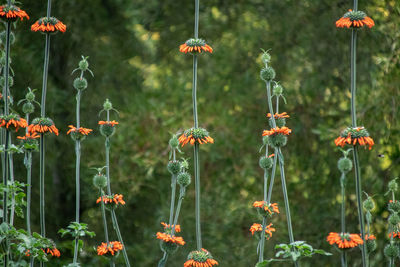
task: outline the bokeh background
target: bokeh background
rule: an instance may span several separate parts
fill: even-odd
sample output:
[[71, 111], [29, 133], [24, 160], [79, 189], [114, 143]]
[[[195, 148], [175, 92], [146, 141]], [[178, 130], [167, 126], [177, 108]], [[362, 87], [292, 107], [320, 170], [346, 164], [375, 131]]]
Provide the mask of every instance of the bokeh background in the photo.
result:
[[[303, 261], [303, 266], [339, 266], [339, 255], [325, 240], [329, 231], [340, 231], [339, 173], [336, 166], [340, 153], [333, 142], [341, 130], [350, 124], [349, 95], [349, 57], [350, 31], [335, 28], [334, 22], [352, 7], [352, 1], [310, 0], [239, 0], [235, 1], [203, 0], [200, 4], [200, 34], [214, 49], [214, 53], [199, 58], [199, 124], [208, 129], [217, 142], [201, 148], [202, 216], [204, 247], [211, 251], [221, 266], [255, 266], [257, 242], [248, 231], [252, 223], [260, 221], [251, 205], [253, 201], [262, 199], [263, 174], [258, 165], [262, 129], [267, 128], [265, 86], [259, 78], [261, 48], [270, 49], [277, 78], [284, 87], [287, 104], [280, 109], [292, 115], [287, 125], [294, 130], [283, 152], [286, 160], [287, 178], [295, 238], [334, 253], [332, 257], [317, 256]], [[82, 55], [88, 56], [95, 78], [89, 78], [89, 86], [82, 98], [82, 125], [96, 130], [83, 144], [82, 159], [82, 219], [98, 236], [87, 240], [80, 259], [83, 266], [106, 266], [107, 262], [97, 256], [93, 248], [103, 240], [100, 208], [95, 204], [98, 194], [92, 183], [93, 167], [104, 166], [103, 138], [97, 129], [98, 114], [105, 99], [109, 98], [120, 113], [118, 131], [112, 139], [111, 170], [113, 192], [123, 194], [127, 203], [117, 214], [130, 258], [135, 267], [155, 266], [162, 255], [154, 233], [161, 230], [160, 222], [167, 220], [169, 211], [170, 177], [166, 169], [169, 151], [167, 143], [172, 134], [192, 126], [191, 88], [192, 58], [179, 53], [178, 46], [193, 35], [194, 1], [158, 0], [70, 0], [53, 2], [53, 14], [69, 26], [67, 32], [52, 37], [47, 110], [61, 132], [60, 137], [50, 136], [47, 143], [46, 208], [48, 235], [56, 241], [62, 253], [60, 260], [51, 262], [51, 266], [60, 266], [71, 261], [71, 239], [61, 238], [57, 231], [74, 220], [75, 196], [74, 168], [75, 158], [73, 141], [66, 134], [67, 126], [75, 122], [75, 89], [71, 86], [75, 75], [70, 75]], [[383, 248], [387, 238], [386, 222], [387, 182], [400, 174], [399, 99], [400, 69], [400, 3], [395, 0], [360, 1], [359, 7], [375, 20], [376, 26], [359, 34], [358, 51], [358, 108], [359, 124], [366, 126], [377, 143], [371, 151], [361, 150], [363, 190], [374, 197], [377, 207], [374, 213], [373, 233], [378, 237], [378, 250], [371, 255], [373, 266], [384, 266]], [[44, 49], [44, 36], [30, 31], [30, 25], [38, 18], [45, 15], [46, 1], [23, 1], [22, 6], [31, 16], [31, 21], [19, 23], [15, 30], [16, 41], [12, 48], [12, 67], [15, 72], [15, 84], [11, 89], [16, 99], [22, 98], [28, 87], [41, 89]], [[182, 266], [188, 253], [195, 248], [194, 209], [194, 187], [192, 183], [183, 205], [180, 220], [186, 245], [169, 259], [168, 266]], [[277, 230], [266, 246], [267, 257], [273, 256], [275, 244], [288, 242], [281, 186], [277, 177], [272, 201], [280, 203], [282, 214], [272, 219]], [[348, 231], [358, 232], [353, 174], [348, 174]], [[34, 156], [33, 229], [39, 232], [38, 155]], [[17, 180], [25, 181], [23, 155], [16, 156]], [[350, 266], [360, 265], [360, 250], [353, 250], [350, 255]], [[192, 159], [192, 150], [184, 147], [182, 157]], [[123, 266], [123, 259], [120, 255], [117, 266]], [[22, 218], [17, 224], [25, 227]]]

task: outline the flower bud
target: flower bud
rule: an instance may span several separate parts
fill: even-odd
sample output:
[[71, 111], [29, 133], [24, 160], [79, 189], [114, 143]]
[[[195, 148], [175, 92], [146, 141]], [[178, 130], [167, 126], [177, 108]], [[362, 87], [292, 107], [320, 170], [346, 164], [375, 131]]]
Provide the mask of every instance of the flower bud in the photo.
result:
[[33, 113], [35, 109], [34, 105], [30, 102], [25, 102], [22, 107], [22, 110], [24, 114], [29, 114]]
[[347, 173], [352, 170], [353, 166], [353, 164], [351, 160], [345, 157], [343, 157], [339, 159], [338, 164], [338, 168], [341, 172], [346, 173]]
[[262, 55], [261, 59], [264, 64], [266, 65], [270, 62], [271, 58], [271, 57], [269, 53], [265, 51]]
[[103, 105], [104, 110], [107, 111], [112, 110], [113, 108], [112, 104], [107, 98]]
[[181, 186], [185, 187], [189, 185], [191, 182], [191, 175], [189, 173], [185, 172], [182, 172], [178, 174], [177, 179], [177, 183]]
[[177, 136], [176, 135], [172, 135], [174, 136], [169, 140], [169, 146], [174, 149], [178, 148], [179, 144], [179, 141]]
[[115, 133], [115, 129], [116, 127], [111, 124], [104, 124], [100, 125], [99, 129], [101, 134], [106, 137], [110, 137]]
[[376, 250], [377, 247], [376, 240], [372, 239], [372, 240], [370, 239], [366, 241], [367, 249], [368, 253], [370, 253]]
[[400, 218], [397, 212], [394, 212], [394, 213], [390, 215], [388, 220], [389, 224], [392, 224], [390, 225], [395, 226], [400, 223]]
[[172, 174], [175, 175], [176, 175], [180, 172], [181, 168], [181, 164], [180, 161], [170, 161], [167, 166], [168, 171]]
[[175, 253], [177, 251], [178, 247], [179, 246], [175, 243], [169, 242], [165, 242], [161, 241], [160, 243], [160, 247], [162, 251], [170, 255]]
[[89, 65], [89, 64], [86, 57], [83, 57], [81, 61], [79, 63], [79, 69], [82, 71], [86, 71], [88, 69]]
[[33, 91], [31, 90], [29, 90], [25, 96], [26, 100], [30, 102], [34, 101], [35, 99], [35, 95]]
[[107, 186], [107, 178], [104, 174], [100, 173], [96, 174], [93, 178], [93, 182], [94, 186], [98, 188], [99, 189], [101, 189]]
[[261, 79], [267, 82], [268, 81], [272, 81], [275, 77], [276, 74], [273, 68], [271, 67], [266, 67], [264, 68], [260, 71], [260, 75]]
[[86, 79], [82, 77], [83, 78], [78, 77], [80, 78], [76, 78], [73, 83], [74, 88], [78, 90], [83, 90], [87, 88], [88, 84]]
[[367, 199], [363, 201], [363, 206], [365, 210], [370, 212], [371, 211], [375, 208], [375, 204], [372, 198], [370, 197], [367, 198]]
[[397, 245], [395, 244], [388, 244], [384, 249], [384, 255], [388, 258], [395, 258], [399, 256], [399, 249]]
[[269, 143], [273, 148], [277, 148], [285, 146], [287, 142], [287, 137], [281, 134], [275, 134], [277, 135], [273, 135], [269, 136]]
[[393, 201], [395, 202], [391, 201], [393, 202], [389, 202], [388, 207], [388, 209], [394, 212], [398, 212], [396, 213], [400, 212], [400, 202], [398, 201]]
[[259, 166], [263, 169], [268, 169], [272, 168], [273, 162], [272, 157], [270, 157], [262, 156], [259, 161]]
[[274, 85], [272, 90], [273, 94], [274, 95], [279, 96], [277, 95], [282, 95], [283, 91], [283, 87], [279, 84], [276, 84]]
[[394, 179], [390, 181], [388, 185], [390, 191], [395, 192], [398, 190], [398, 185], [396, 179]]

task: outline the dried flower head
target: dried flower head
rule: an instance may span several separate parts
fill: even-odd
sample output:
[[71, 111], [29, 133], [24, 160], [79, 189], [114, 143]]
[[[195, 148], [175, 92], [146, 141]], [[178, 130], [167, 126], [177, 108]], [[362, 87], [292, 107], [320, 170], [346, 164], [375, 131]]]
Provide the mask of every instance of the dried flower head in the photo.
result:
[[120, 252], [123, 248], [123, 244], [118, 241], [112, 241], [108, 243], [106, 243], [102, 242], [100, 246], [97, 247], [97, 254], [99, 255], [110, 256], [114, 256]]
[[15, 21], [19, 18], [21, 21], [25, 18], [29, 20], [29, 17], [27, 13], [16, 6], [12, 4], [10, 5], [5, 4], [0, 6], [0, 17], [5, 20], [8, 21]]
[[[259, 237], [261, 236], [262, 229], [262, 225], [257, 223], [253, 223], [253, 224], [250, 228], [250, 232], [251, 232], [253, 236], [255, 233], [259, 233], [260, 234], [256, 236]], [[272, 223], [268, 224], [270, 225], [266, 225], [265, 232], [266, 233], [265, 238], [268, 239], [272, 236], [272, 232], [275, 232], [276, 230], [273, 226], [272, 228]]]
[[258, 213], [262, 216], [264, 217], [269, 216], [271, 216], [276, 213], [280, 214], [279, 210], [278, 205], [277, 203], [268, 203], [265, 201], [256, 201], [253, 203], [253, 207], [257, 208]]
[[215, 265], [219, 265], [217, 261], [212, 257], [211, 253], [206, 250], [206, 249], [203, 248], [199, 251], [193, 251], [189, 253], [187, 261], [184, 263], [184, 267], [211, 267]]
[[363, 241], [360, 235], [360, 234], [340, 233], [330, 232], [327, 238], [327, 243], [328, 241], [330, 245], [336, 244], [340, 249], [344, 249], [353, 248], [363, 244]]
[[214, 139], [209, 136], [209, 132], [203, 128], [190, 128], [192, 129], [185, 130], [183, 134], [178, 139], [182, 147], [189, 143], [193, 145], [196, 143], [201, 144], [214, 143]]
[[65, 32], [67, 28], [65, 24], [64, 24], [56, 18], [54, 17], [43, 17], [38, 20], [31, 26], [31, 30], [35, 32], [39, 31], [45, 33], [55, 33], [58, 31], [63, 33]]
[[192, 38], [188, 40], [184, 43], [185, 44], [180, 45], [180, 52], [187, 54], [188, 53], [195, 54], [199, 54], [203, 52], [201, 51], [212, 53], [213, 51], [212, 47], [207, 44], [203, 39], [196, 38]]
[[367, 130], [363, 127], [349, 127], [342, 131], [342, 132], [339, 137], [335, 139], [335, 145], [338, 146], [343, 147], [347, 144], [355, 146], [355, 145], [368, 146], [370, 151], [371, 150], [374, 143], [373, 139], [370, 136]]
[[42, 117], [40, 118], [35, 118], [32, 122], [32, 124], [28, 126], [28, 130], [31, 134], [36, 133], [53, 133], [57, 135], [57, 137], [59, 133], [57, 128], [56, 128], [54, 123], [50, 118]]
[[361, 28], [365, 26], [372, 28], [375, 24], [373, 20], [369, 17], [367, 16], [365, 12], [361, 11], [354, 11], [350, 9], [348, 12], [343, 15], [344, 16], [337, 21], [336, 22], [336, 27], [341, 28], [351, 28], [349, 27], [356, 28]]
[[27, 122], [27, 121], [19, 116], [20, 115], [15, 114], [11, 113], [13, 114], [5, 115], [1, 115], [0, 118], [0, 128], [5, 128], [8, 130], [17, 132], [20, 128], [24, 128], [28, 127]]

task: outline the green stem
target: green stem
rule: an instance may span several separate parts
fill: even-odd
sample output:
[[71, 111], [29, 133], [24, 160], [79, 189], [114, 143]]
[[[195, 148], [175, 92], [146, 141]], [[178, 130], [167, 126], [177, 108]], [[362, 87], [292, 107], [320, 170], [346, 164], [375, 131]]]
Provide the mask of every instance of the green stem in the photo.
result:
[[[6, 130], [5, 146], [4, 159], [4, 163], [5, 169], [4, 173], [3, 182], [5, 189], [7, 189], [8, 185], [8, 167], [9, 169], [8, 160], [8, 146], [9, 142], [10, 134], [8, 130]], [[2, 220], [6, 223], [8, 223], [8, 196], [7, 192], [8, 190], [5, 190], [3, 196], [3, 210], [4, 220]], [[4, 254], [4, 266], [8, 266], [9, 254], [8, 252]], [[9, 251], [9, 241], [7, 237], [6, 240], [6, 250]]]
[[[14, 225], [15, 211], [15, 193], [13, 190], [11, 193], [11, 202], [10, 221], [10, 225], [12, 226]], [[9, 155], [9, 174], [11, 183], [14, 185], [14, 181], [15, 181], [14, 177], [13, 162], [13, 155], [11, 152]], [[10, 132], [10, 141], [12, 137]]]
[[276, 147], [274, 153], [275, 154], [274, 159], [274, 161], [271, 173], [271, 177], [270, 182], [268, 195], [267, 199], [267, 203], [271, 203], [272, 191], [274, 183], [274, 182], [276, 171], [277, 162], [278, 156], [277, 157], [278, 151]]
[[357, 30], [353, 29], [352, 28], [351, 43], [351, 111], [352, 125], [353, 127], [357, 127], [356, 108], [356, 55], [357, 35]]
[[364, 217], [362, 208], [362, 189], [361, 178], [359, 161], [358, 156], [358, 151], [357, 146], [353, 146], [353, 157], [355, 170], [356, 196], [357, 196], [358, 214], [359, 219], [360, 229], [361, 236], [364, 242], [362, 246], [362, 258], [363, 266], [366, 267], [368, 266], [367, 250], [366, 245], [365, 234], [364, 221]]
[[32, 178], [32, 152], [27, 152], [27, 162], [26, 166], [27, 172], [27, 202], [26, 215], [26, 219], [27, 231], [30, 236], [31, 234], [31, 221], [30, 217], [31, 211], [31, 197], [32, 181], [31, 176]]
[[[112, 208], [111, 213], [113, 226], [116, 232], [119, 241], [123, 246], [123, 250], [122, 250], [125, 262], [125, 264], [129, 267], [130, 267], [130, 264], [129, 259], [126, 250], [119, 227], [114, 208], [113, 210]], [[112, 195], [111, 191], [110, 180], [110, 164], [109, 160], [110, 158], [110, 148], [111, 146], [109, 137], [106, 137], [105, 145], [106, 157], [106, 165], [107, 185], [107, 193], [108, 195]], [[109, 122], [109, 112], [107, 109], [107, 119]]]
[[44, 166], [45, 154], [45, 137], [43, 133], [41, 133], [40, 136], [40, 187], [40, 222], [41, 234], [44, 238], [46, 234], [45, 231], [45, 203], [44, 190], [45, 182], [44, 184], [45, 172]]
[[102, 189], [100, 189], [101, 201], [101, 207], [102, 217], [104, 229], [104, 234], [107, 245], [109, 243], [109, 239], [107, 223], [106, 215], [105, 211], [104, 198], [104, 193]]
[[263, 217], [262, 226], [261, 238], [260, 239], [259, 256], [259, 263], [263, 261], [264, 260], [264, 256], [265, 238], [265, 231], [266, 227], [267, 219], [264, 215]]
[[183, 200], [185, 195], [186, 189], [185, 187], [180, 187], [180, 193], [178, 202], [177, 207], [175, 214], [173, 225], [172, 229], [171, 235], [174, 235], [175, 233], [175, 228], [178, 223], [178, 220], [181, 208], [182, 202]]
[[[175, 205], [176, 191], [177, 179], [176, 181], [177, 177], [175, 174], [172, 174], [171, 179], [171, 189], [172, 187], [171, 194], [171, 199], [170, 210], [169, 223], [172, 228], [173, 220]], [[176, 159], [176, 153], [175, 149], [172, 149], [173, 156], [173, 160], [175, 163]]]
[[[344, 173], [342, 173], [341, 176], [340, 180], [341, 188], [341, 232], [344, 233], [346, 232], [345, 213], [345, 189], [346, 183], [345, 178], [346, 178]], [[342, 267], [347, 267], [347, 254], [345, 250], [342, 250], [341, 253], [341, 259]]]
[[164, 252], [163, 257], [159, 262], [158, 265], [158, 267], [163, 267], [165, 266], [168, 259], [168, 253]]
[[195, 182], [195, 207], [196, 227], [196, 238], [197, 250], [200, 251], [202, 247], [201, 229], [200, 214], [200, 207], [201, 209], [200, 200], [200, 192], [201, 194], [200, 185], [200, 176], [199, 155], [199, 144], [195, 142], [194, 149], [194, 162]]

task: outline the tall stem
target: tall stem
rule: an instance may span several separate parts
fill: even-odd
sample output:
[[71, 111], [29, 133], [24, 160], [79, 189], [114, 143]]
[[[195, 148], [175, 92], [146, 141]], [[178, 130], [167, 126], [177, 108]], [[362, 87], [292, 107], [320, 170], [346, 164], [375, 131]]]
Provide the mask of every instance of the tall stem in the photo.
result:
[[172, 231], [171, 235], [173, 235], [175, 234], [175, 230], [177, 223], [178, 225], [178, 220], [181, 208], [182, 202], [184, 198], [186, 190], [186, 188], [184, 187], [180, 187], [180, 193], [178, 202], [177, 207], [175, 214], [173, 225], [174, 225], [173, 227], [171, 226], [172, 227]]
[[357, 35], [357, 30], [353, 29], [352, 28], [351, 43], [351, 111], [352, 125], [353, 127], [357, 127], [356, 108], [356, 55]]
[[112, 219], [113, 225], [120, 243], [123, 245], [123, 251], [122, 249], [124, 259], [125, 261], [126, 266], [130, 267], [130, 264], [128, 256], [126, 250], [126, 248], [123, 241], [122, 234], [121, 234], [119, 226], [116, 215], [114, 208], [113, 210], [111, 210]]
[[[169, 223], [172, 228], [175, 205], [176, 192], [177, 176], [174, 174], [172, 174], [171, 179], [171, 199], [170, 210]], [[173, 157], [173, 162], [177, 161], [176, 160], [176, 152], [174, 148], [172, 149]]]
[[45, 207], [44, 188], [45, 184], [44, 183], [45, 172], [44, 165], [45, 151], [44, 146], [45, 148], [45, 142], [44, 135], [42, 132], [40, 135], [40, 182], [40, 224], [41, 234], [44, 238], [45, 236]]
[[[342, 173], [341, 176], [340, 180], [341, 188], [341, 232], [344, 233], [346, 232], [345, 213], [345, 203], [346, 205], [345, 198], [345, 189], [346, 183], [345, 178], [346, 178], [344, 173]], [[347, 267], [347, 254], [345, 250], [342, 250], [341, 253], [341, 257], [342, 267]]]
[[[10, 221], [10, 225], [12, 226], [14, 225], [15, 209], [15, 193], [13, 190], [11, 193], [11, 202]], [[11, 183], [14, 184], [15, 180], [14, 178], [13, 161], [13, 155], [11, 152], [9, 155], [9, 174]], [[10, 135], [10, 141], [11, 139], [11, 133]]]
[[196, 228], [196, 238], [197, 250], [200, 251], [202, 247], [201, 226], [201, 216], [200, 211], [201, 207], [200, 200], [200, 196], [201, 192], [200, 187], [200, 180], [199, 151], [199, 144], [195, 142], [194, 149], [194, 161], [195, 183], [195, 206]]

